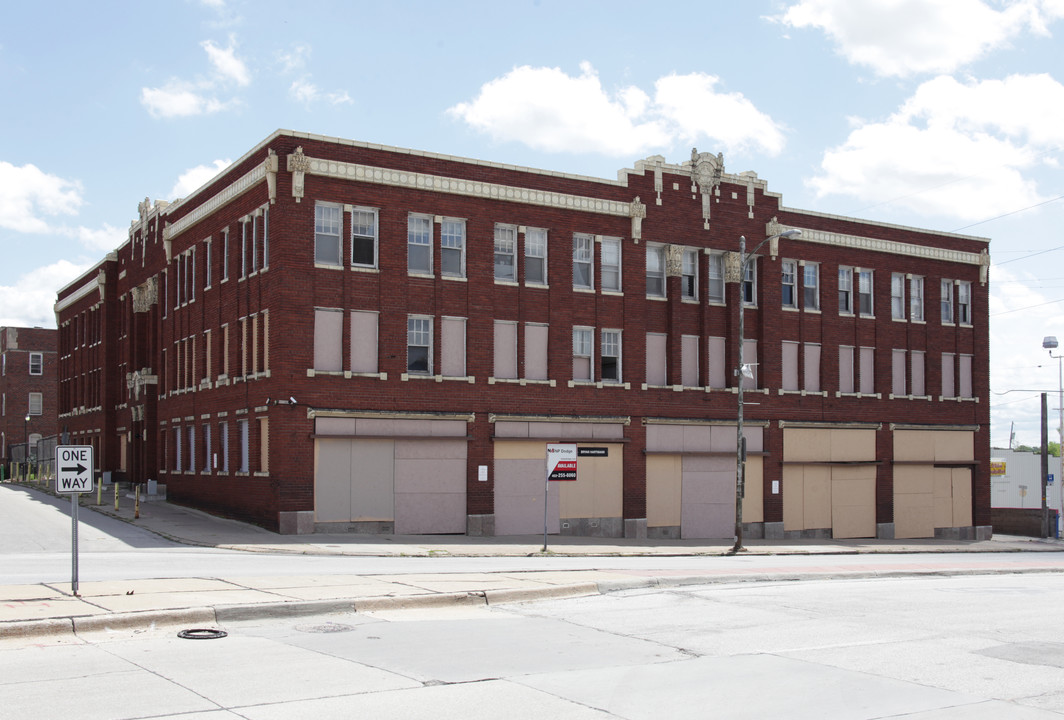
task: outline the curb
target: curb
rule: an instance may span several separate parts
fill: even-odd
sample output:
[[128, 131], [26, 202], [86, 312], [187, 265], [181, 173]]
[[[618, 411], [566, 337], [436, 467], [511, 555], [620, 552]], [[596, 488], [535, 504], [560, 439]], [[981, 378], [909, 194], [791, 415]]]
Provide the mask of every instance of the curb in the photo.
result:
[[143, 632], [163, 626], [187, 625], [192, 626], [221, 625], [232, 622], [287, 618], [302, 618], [332, 614], [427, 609], [464, 606], [477, 607], [585, 597], [632, 590], [666, 590], [695, 585], [728, 585], [765, 582], [790, 583], [804, 581], [854, 580], [895, 578], [952, 577], [988, 575], [1050, 574], [1061, 572], [1054, 568], [977, 569], [905, 570], [802, 573], [759, 573], [744, 575], [696, 575], [619, 579], [532, 588], [477, 591], [458, 593], [434, 593], [406, 596], [383, 596], [322, 601], [318, 600], [209, 606], [7, 622], [0, 623], [0, 641], [8, 639], [45, 639], [94, 633], [124, 631]]

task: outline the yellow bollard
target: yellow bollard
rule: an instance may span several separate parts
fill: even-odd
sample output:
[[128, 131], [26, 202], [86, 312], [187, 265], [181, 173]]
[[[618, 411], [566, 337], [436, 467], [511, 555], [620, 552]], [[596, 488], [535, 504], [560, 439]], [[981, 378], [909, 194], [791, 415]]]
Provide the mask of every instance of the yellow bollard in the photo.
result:
[[119, 487], [117, 481], [114, 484], [114, 495], [115, 511], [119, 511]]
[[139, 483], [136, 485], [135, 496], [134, 519], [139, 519], [139, 509], [140, 485]]
[[102, 505], [102, 478], [97, 481], [97, 501], [96, 505], [98, 506]]

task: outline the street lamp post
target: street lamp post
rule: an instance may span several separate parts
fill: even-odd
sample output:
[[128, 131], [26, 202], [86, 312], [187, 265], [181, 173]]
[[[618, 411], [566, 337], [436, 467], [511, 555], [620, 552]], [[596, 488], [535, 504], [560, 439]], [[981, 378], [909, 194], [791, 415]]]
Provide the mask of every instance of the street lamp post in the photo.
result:
[[1059, 419], [1058, 432], [1059, 452], [1059, 461], [1057, 485], [1061, 501], [1060, 515], [1058, 517], [1058, 522], [1064, 518], [1064, 483], [1064, 462], [1064, 366], [1061, 362], [1064, 358], [1064, 354], [1054, 355], [1052, 351], [1058, 347], [1058, 342], [1055, 336], [1046, 336], [1043, 341], [1043, 348], [1047, 350], [1051, 358], [1058, 359], [1058, 381], [1059, 392], [1058, 403]]
[[28, 481], [29, 477], [30, 458], [29, 445], [28, 424], [31, 417], [29, 413], [27, 413], [24, 419], [25, 458], [24, 456], [25, 464], [24, 475], [23, 479]]
[[738, 292], [739, 315], [738, 320], [738, 361], [735, 375], [737, 382], [737, 436], [735, 504], [735, 541], [730, 553], [733, 554], [743, 550], [743, 539], [742, 516], [745, 485], [746, 446], [744, 434], [744, 377], [748, 371], [744, 361], [744, 308], [745, 300], [743, 293], [747, 269], [750, 263], [756, 260], [756, 254], [766, 243], [778, 238], [793, 238], [801, 235], [801, 229], [792, 229], [763, 239], [748, 255], [746, 251], [746, 240], [744, 235], [740, 237]]

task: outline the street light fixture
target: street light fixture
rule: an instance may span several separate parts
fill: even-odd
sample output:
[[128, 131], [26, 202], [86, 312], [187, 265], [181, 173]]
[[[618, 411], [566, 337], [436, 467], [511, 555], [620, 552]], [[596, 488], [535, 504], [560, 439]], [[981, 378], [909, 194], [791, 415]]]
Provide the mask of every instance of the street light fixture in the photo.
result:
[[[1042, 347], [1048, 351], [1051, 358], [1058, 359], [1058, 370], [1059, 392], [1058, 404], [1059, 414], [1058, 436], [1059, 446], [1059, 468], [1058, 483], [1064, 483], [1064, 366], [1061, 362], [1064, 358], [1064, 354], [1053, 355], [1053, 350], [1058, 348], [1058, 342], [1056, 336], [1046, 336], [1043, 340]], [[1060, 489], [1061, 505], [1061, 512], [1058, 518], [1058, 523], [1064, 516], [1064, 489]], [[1064, 488], [1064, 485], [1058, 484], [1058, 488]]]
[[744, 398], [743, 385], [745, 377], [754, 377], [744, 362], [744, 314], [745, 300], [743, 293], [747, 268], [756, 258], [756, 254], [766, 243], [779, 238], [793, 238], [801, 235], [801, 229], [792, 229], [764, 238], [748, 255], [745, 236], [740, 237], [738, 292], [739, 309], [738, 328], [738, 361], [735, 373], [737, 384], [737, 433], [735, 511], [735, 538], [733, 547], [729, 552], [733, 554], [743, 550], [742, 505], [745, 492], [745, 480], [746, 446], [744, 434]]

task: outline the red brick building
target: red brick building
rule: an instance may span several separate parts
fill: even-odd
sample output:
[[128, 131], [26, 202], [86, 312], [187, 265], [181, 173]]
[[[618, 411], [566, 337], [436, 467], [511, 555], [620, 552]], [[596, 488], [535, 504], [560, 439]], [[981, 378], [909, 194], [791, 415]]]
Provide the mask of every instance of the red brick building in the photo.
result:
[[15, 327], [1, 327], [0, 332], [0, 457], [6, 462], [23, 459], [20, 449], [17, 459], [11, 454], [11, 445], [23, 445], [30, 441], [30, 455], [34, 456], [37, 440], [56, 434], [57, 342], [58, 331], [52, 329]]
[[[188, 199], [141, 204], [125, 245], [59, 294], [61, 419], [80, 441], [95, 444], [100, 469], [166, 483], [169, 499], [288, 533], [335, 529], [403, 533], [525, 534], [543, 531], [546, 444], [560, 441], [581, 447], [577, 482], [552, 483], [546, 506], [551, 532], [606, 536], [733, 537], [740, 295], [745, 319], [747, 481], [743, 517], [748, 536], [972, 537], [989, 535], [988, 240], [788, 209], [755, 173], [728, 174], [719, 155], [698, 154], [678, 165], [653, 156], [609, 181], [278, 130]], [[763, 246], [744, 274], [738, 254], [740, 235]]]

